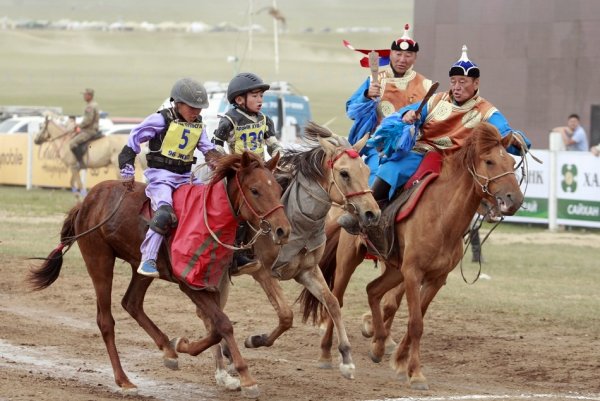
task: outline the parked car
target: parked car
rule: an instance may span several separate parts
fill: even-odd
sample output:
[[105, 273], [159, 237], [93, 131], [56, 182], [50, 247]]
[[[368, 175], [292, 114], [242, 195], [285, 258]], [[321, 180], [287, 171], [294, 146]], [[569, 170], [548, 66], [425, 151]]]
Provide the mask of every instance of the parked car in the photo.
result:
[[23, 116], [21, 117], [12, 117], [5, 120], [0, 123], [0, 134], [27, 134], [28, 132], [35, 133], [40, 130], [40, 125], [44, 122], [44, 117], [40, 116]]
[[107, 129], [102, 131], [104, 135], [129, 135], [132, 129], [138, 125], [136, 124], [114, 124], [109, 128]]

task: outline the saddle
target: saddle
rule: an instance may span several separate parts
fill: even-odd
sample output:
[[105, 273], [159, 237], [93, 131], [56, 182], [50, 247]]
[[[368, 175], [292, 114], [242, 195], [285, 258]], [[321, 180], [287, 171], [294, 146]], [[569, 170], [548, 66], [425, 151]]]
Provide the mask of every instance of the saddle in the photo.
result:
[[[219, 182], [213, 186], [186, 184], [177, 189], [173, 194], [173, 207], [179, 222], [177, 228], [170, 232], [161, 246], [166, 246], [171, 266], [171, 275], [192, 289], [205, 289], [209, 290], [217, 287], [222, 276], [229, 266], [231, 262], [233, 254], [231, 250], [219, 245], [209, 232], [206, 226], [203, 209], [206, 205], [206, 217], [211, 229], [221, 242], [231, 244], [234, 240], [238, 223], [231, 207], [224, 182]], [[147, 221], [152, 218], [153, 212], [148, 198], [143, 204], [139, 215]]]
[[367, 245], [367, 258], [375, 260], [377, 256], [386, 259], [390, 256], [395, 239], [395, 224], [408, 217], [414, 210], [420, 198], [429, 184], [435, 180], [440, 174], [442, 161], [442, 153], [431, 151], [426, 154], [418, 169], [402, 188], [392, 199], [389, 204], [383, 207], [379, 225], [375, 227], [369, 227], [364, 230], [363, 236]]

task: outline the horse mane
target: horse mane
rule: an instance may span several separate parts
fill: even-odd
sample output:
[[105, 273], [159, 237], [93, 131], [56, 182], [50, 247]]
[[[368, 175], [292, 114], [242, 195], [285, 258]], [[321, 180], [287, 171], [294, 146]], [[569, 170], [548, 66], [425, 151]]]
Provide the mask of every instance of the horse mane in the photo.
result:
[[327, 128], [310, 121], [305, 128], [304, 133], [304, 139], [305, 145], [310, 149], [290, 150], [286, 150], [280, 159], [278, 170], [277, 179], [281, 186], [285, 189], [293, 177], [300, 173], [304, 175], [307, 179], [317, 181], [324, 177], [324, 172], [322, 166], [326, 153], [319, 143], [319, 139], [324, 139], [336, 146], [340, 146], [349, 147], [350, 145], [346, 139], [335, 135], [332, 131]]
[[459, 149], [454, 155], [450, 156], [450, 159], [460, 162], [466, 170], [467, 169], [472, 168], [475, 163], [475, 158], [490, 151], [495, 147], [501, 144], [502, 138], [497, 128], [492, 124], [485, 122], [480, 122], [473, 130], [466, 140], [464, 146]]
[[236, 172], [248, 169], [260, 168], [264, 168], [264, 164], [261, 158], [251, 152], [247, 152], [246, 155], [250, 160], [250, 164], [244, 169], [242, 169], [242, 154], [232, 154], [224, 155], [215, 159], [213, 163], [213, 170], [210, 176], [210, 180], [209, 184], [213, 185], [225, 178], [230, 179], [236, 174]]

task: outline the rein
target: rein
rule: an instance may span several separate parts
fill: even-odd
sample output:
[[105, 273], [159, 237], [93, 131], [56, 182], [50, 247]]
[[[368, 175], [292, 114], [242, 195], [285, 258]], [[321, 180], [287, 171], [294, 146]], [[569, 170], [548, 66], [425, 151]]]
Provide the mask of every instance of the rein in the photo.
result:
[[269, 211], [262, 215], [259, 215], [249, 202], [242, 189], [237, 172], [236, 171], [235, 179], [237, 187], [241, 195], [243, 202], [240, 203], [236, 217], [244, 203], [254, 215], [260, 219], [259, 226], [257, 230], [248, 222], [249, 226], [255, 231], [255, 234], [248, 243], [239, 247], [221, 242], [208, 223], [207, 204], [207, 200], [212, 189], [212, 185], [210, 185], [204, 197], [203, 210], [204, 223], [212, 238], [220, 245], [228, 249], [233, 251], [250, 249], [257, 241], [260, 235], [266, 235], [272, 230], [270, 223], [265, 219], [267, 217], [280, 208], [284, 208], [282, 204], [276, 206]]
[[[357, 208], [353, 203], [348, 201], [348, 199], [373, 192], [370, 188], [364, 190], [345, 194], [337, 182], [333, 173], [333, 167], [338, 160], [346, 153], [352, 159], [359, 157], [359, 153], [353, 149], [344, 149], [329, 160], [327, 161], [326, 165], [331, 171], [331, 180], [327, 190], [321, 187], [330, 197], [330, 200], [325, 200], [314, 194], [311, 190], [301, 183], [300, 184], [307, 192], [310, 196], [319, 201], [339, 208], [352, 214], [356, 214]], [[331, 200], [330, 192], [334, 186], [342, 196], [343, 200], [343, 204], [340, 204]]]

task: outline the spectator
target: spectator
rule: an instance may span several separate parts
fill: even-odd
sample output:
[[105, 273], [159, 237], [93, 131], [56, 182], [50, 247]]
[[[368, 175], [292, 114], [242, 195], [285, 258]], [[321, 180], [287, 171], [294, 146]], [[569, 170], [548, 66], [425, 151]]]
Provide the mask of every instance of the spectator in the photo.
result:
[[580, 124], [580, 117], [576, 114], [572, 114], [568, 117], [567, 126], [556, 127], [551, 131], [561, 133], [564, 145], [568, 151], [587, 151], [589, 147], [586, 132]]

